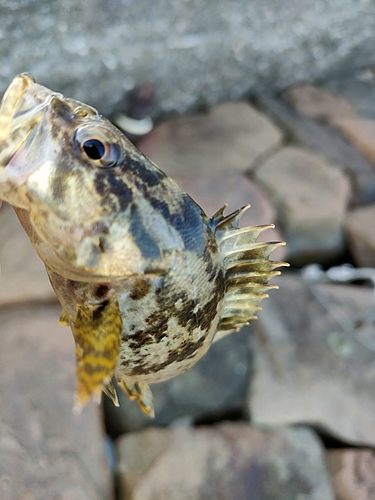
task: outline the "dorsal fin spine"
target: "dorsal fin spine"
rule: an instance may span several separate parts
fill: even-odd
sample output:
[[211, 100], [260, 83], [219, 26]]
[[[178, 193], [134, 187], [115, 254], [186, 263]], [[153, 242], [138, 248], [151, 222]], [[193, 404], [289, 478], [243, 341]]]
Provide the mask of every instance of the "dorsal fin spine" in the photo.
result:
[[268, 297], [268, 291], [278, 287], [273, 285], [267, 285], [270, 279], [280, 274], [277, 268], [289, 265], [284, 262], [270, 261], [269, 256], [276, 249], [286, 244], [282, 242], [258, 242], [257, 240], [261, 233], [268, 229], [275, 228], [273, 224], [268, 225], [250, 226], [239, 229], [239, 222], [242, 214], [251, 206], [247, 205], [224, 217], [225, 206], [217, 212], [211, 219], [211, 223], [223, 260], [226, 282], [226, 289], [221, 318], [215, 340], [221, 338], [232, 331], [237, 330], [254, 318], [261, 308], [259, 304], [261, 300]]

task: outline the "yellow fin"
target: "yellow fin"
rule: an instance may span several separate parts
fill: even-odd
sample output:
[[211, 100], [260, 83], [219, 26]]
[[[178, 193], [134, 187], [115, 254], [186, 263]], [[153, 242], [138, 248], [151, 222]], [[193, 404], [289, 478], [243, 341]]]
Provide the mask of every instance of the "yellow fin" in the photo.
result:
[[250, 319], [256, 318], [256, 313], [260, 309], [259, 302], [268, 296], [267, 291], [277, 287], [267, 284], [271, 278], [280, 274], [275, 268], [290, 265], [284, 262], [270, 261], [269, 256], [277, 248], [286, 244], [282, 243], [269, 243], [257, 242], [258, 236], [264, 231], [275, 226], [271, 225], [239, 227], [240, 216], [249, 208], [249, 204], [227, 216], [223, 215], [226, 205], [221, 209], [210, 219], [223, 260], [226, 280], [226, 290], [220, 322], [214, 340], [218, 340], [248, 323]]
[[67, 314], [63, 309], [60, 315], [59, 322], [61, 325], [70, 326], [70, 320]]
[[103, 388], [116, 405], [117, 396], [111, 385], [110, 381], [117, 364], [120, 348], [120, 337], [122, 326], [121, 316], [117, 301], [108, 301], [95, 308], [87, 308], [79, 307], [77, 317], [73, 324], [72, 329], [76, 345], [76, 381], [77, 385], [75, 411], [79, 412], [92, 396], [99, 402]]
[[144, 382], [126, 382], [118, 377], [117, 382], [130, 399], [136, 399], [141, 408], [148, 416], [153, 418], [155, 415], [154, 409], [153, 396], [148, 384]]

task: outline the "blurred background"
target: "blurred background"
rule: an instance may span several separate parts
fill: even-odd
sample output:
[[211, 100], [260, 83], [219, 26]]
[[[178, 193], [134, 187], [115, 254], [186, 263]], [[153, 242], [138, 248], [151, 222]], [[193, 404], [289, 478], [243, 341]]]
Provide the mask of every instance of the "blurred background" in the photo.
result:
[[194, 368], [175, 379], [154, 386], [156, 418], [151, 420], [119, 391], [121, 406], [117, 409], [104, 395], [101, 407], [91, 404], [77, 417], [71, 411], [74, 388], [74, 343], [69, 329], [58, 325], [59, 306], [39, 260], [9, 206], [3, 205], [0, 212], [0, 500], [375, 500], [375, 225], [375, 3], [371, 0], [136, 0], [82, 1], [0, 0], [0, 94], [18, 72], [31, 72], [37, 82], [93, 106], [112, 119], [147, 156], [172, 177], [211, 215], [226, 202], [232, 210], [249, 203], [253, 206], [243, 217], [243, 225], [275, 223], [276, 227], [263, 235], [267, 241], [286, 241], [287, 246], [274, 252], [273, 259], [290, 261], [292, 267], [272, 282], [281, 288], [265, 300], [258, 320], [214, 345]]

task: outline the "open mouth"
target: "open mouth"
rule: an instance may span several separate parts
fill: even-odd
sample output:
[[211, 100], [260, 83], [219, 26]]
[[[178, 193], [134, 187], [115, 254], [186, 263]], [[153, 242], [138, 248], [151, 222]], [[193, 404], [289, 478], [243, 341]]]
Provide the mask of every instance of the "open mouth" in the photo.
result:
[[0, 108], [0, 170], [5, 169], [23, 145], [40, 121], [46, 109], [53, 98], [60, 95], [45, 88], [35, 83], [33, 77], [27, 74], [21, 74], [13, 79], [5, 93]]

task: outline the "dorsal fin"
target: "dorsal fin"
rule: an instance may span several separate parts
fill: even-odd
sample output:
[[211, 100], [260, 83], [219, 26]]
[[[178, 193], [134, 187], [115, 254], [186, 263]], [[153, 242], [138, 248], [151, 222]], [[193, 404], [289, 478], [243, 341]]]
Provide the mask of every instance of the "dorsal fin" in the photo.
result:
[[280, 274], [276, 268], [290, 265], [284, 262], [269, 261], [270, 254], [277, 248], [286, 244], [282, 242], [273, 242], [267, 243], [257, 242], [259, 235], [266, 230], [275, 227], [271, 225], [262, 225], [239, 228], [239, 222], [242, 215], [251, 205], [245, 206], [224, 217], [225, 205], [210, 219], [222, 257], [223, 255], [226, 283], [226, 290], [221, 318], [215, 337], [215, 341], [234, 331], [238, 330], [256, 316], [257, 311], [262, 308], [258, 305], [262, 299], [268, 297], [267, 292], [271, 289], [277, 288], [277, 286], [267, 285], [270, 279]]

